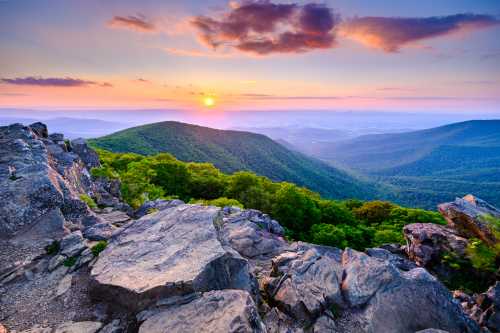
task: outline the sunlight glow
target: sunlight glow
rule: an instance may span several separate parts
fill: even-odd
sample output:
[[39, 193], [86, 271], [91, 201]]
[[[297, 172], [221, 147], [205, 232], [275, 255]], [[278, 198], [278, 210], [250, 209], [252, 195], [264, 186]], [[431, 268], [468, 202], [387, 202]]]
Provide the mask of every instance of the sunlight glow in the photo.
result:
[[215, 99], [212, 97], [206, 96], [208, 97], [204, 97], [203, 102], [204, 105], [209, 108], [214, 106], [215, 104]]

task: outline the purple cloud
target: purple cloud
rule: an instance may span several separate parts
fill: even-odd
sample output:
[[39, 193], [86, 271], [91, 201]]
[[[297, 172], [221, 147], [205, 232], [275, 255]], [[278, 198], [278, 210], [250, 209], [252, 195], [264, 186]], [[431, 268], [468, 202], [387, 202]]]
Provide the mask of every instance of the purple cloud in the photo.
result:
[[1, 78], [0, 81], [5, 84], [15, 85], [30, 86], [53, 87], [78, 87], [94, 85], [105, 87], [113, 87], [110, 83], [105, 82], [99, 83], [101, 82], [91, 81], [85, 80], [67, 77], [61, 78], [48, 78], [29, 76], [30, 77], [6, 78]]
[[361, 17], [348, 20], [342, 24], [341, 29], [344, 35], [359, 41], [369, 46], [382, 49], [387, 52], [397, 52], [403, 46], [410, 43], [430, 38], [447, 35], [454, 32], [472, 30], [498, 25], [500, 22], [495, 17], [487, 15], [465, 14], [457, 14], [455, 15], [434, 17], [420, 18], [382, 17]]
[[297, 4], [275, 4], [267, 0], [247, 1], [233, 8], [219, 19], [203, 16], [194, 17], [191, 23], [198, 31], [199, 39], [205, 44], [215, 49], [221, 45], [225, 45], [246, 52], [262, 55], [274, 53], [300, 53], [313, 50], [330, 48], [335, 45], [335, 28], [340, 21], [339, 16], [334, 14], [330, 8], [319, 4], [307, 4], [302, 6]]
[[131, 15], [132, 16], [115, 16], [108, 22], [108, 26], [112, 28], [116, 28], [127, 29], [139, 32], [145, 32], [147, 33], [156, 32], [156, 26], [151, 22], [143, 15], [139, 15], [135, 16]]

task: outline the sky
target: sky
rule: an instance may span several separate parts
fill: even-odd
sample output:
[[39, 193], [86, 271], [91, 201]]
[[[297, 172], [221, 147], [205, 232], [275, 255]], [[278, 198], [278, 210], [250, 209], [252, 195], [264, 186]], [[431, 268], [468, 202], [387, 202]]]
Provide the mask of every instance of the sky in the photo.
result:
[[148, 0], [0, 0], [0, 108], [61, 109], [110, 108], [160, 108], [210, 112], [214, 110], [363, 110], [499, 112], [500, 106], [500, 1], [494, 0], [377, 0], [286, 1]]

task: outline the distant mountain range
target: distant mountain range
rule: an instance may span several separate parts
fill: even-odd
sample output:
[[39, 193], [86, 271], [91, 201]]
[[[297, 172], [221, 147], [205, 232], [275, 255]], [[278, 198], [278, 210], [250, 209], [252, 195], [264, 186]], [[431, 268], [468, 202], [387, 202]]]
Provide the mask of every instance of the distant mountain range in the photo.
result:
[[177, 122], [168, 121], [131, 128], [90, 141], [92, 145], [115, 152], [130, 152], [147, 155], [163, 152], [171, 153], [177, 158], [183, 161], [210, 162], [223, 171], [229, 173], [241, 170], [248, 170], [277, 181], [289, 181], [308, 188], [330, 198], [372, 198], [376, 196], [377, 190], [375, 185], [359, 179], [347, 173], [315, 159], [291, 150], [263, 135], [248, 132], [219, 130]]
[[496, 205], [500, 205], [500, 120], [479, 120], [462, 122], [430, 129], [396, 134], [368, 135], [335, 143], [324, 143], [316, 145], [312, 155], [332, 163], [333, 165], [344, 166], [378, 180], [397, 186], [399, 201], [434, 209], [436, 203], [449, 200], [472, 192]]

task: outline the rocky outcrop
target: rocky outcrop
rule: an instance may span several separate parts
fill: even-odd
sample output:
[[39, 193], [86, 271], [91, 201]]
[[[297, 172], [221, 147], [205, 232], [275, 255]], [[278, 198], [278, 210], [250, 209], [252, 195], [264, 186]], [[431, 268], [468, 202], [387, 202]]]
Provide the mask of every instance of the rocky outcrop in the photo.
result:
[[[46, 128], [42, 123], [36, 123], [29, 127], [17, 124], [0, 128], [0, 236], [11, 237], [22, 234], [25, 239], [28, 234], [40, 238], [62, 235], [64, 221], [78, 225], [84, 217], [92, 214], [86, 204], [80, 200], [80, 195], [92, 193], [93, 184], [87, 168], [79, 155], [70, 151], [60, 135], [48, 137]], [[79, 146], [89, 154], [96, 154], [82, 142]]]
[[280, 253], [288, 246], [287, 242], [283, 239], [284, 231], [277, 221], [273, 220], [267, 215], [255, 210], [240, 210], [228, 207], [224, 211], [224, 215], [221, 236], [224, 242], [240, 253], [244, 257], [253, 259], [260, 258], [271, 257]]
[[453, 202], [439, 204], [438, 209], [445, 218], [450, 226], [463, 236], [469, 238], [474, 237], [479, 239], [491, 246], [495, 246], [500, 240], [497, 239], [493, 233], [491, 227], [485, 217], [489, 216], [497, 218], [500, 218], [500, 210], [499, 210], [486, 202], [472, 195], [468, 195], [463, 198], [458, 198]]
[[496, 284], [489, 288], [486, 292], [472, 296], [471, 296], [459, 291], [454, 291], [454, 297], [461, 302], [463, 309], [467, 313], [482, 326], [495, 333], [500, 332], [500, 282], [497, 281]]
[[404, 226], [403, 232], [408, 244], [406, 248], [409, 258], [414, 261], [421, 267], [427, 267], [435, 265], [439, 265], [442, 261], [442, 257], [447, 253], [455, 253], [461, 257], [465, 256], [465, 251], [468, 244], [468, 240], [458, 235], [452, 228], [444, 226], [428, 223], [416, 223]]
[[166, 209], [178, 206], [185, 203], [179, 199], [169, 200], [158, 199], [151, 201], [147, 201], [140, 206], [134, 213], [135, 218], [140, 218], [144, 216], [158, 211], [162, 211]]
[[222, 289], [237, 289], [252, 290], [252, 284], [247, 262], [231, 249], [222, 246], [218, 238], [217, 228], [222, 221], [220, 208], [191, 205], [181, 205], [176, 207], [149, 215], [128, 225], [110, 239], [108, 247], [100, 256], [91, 273], [95, 283], [94, 295], [98, 298], [120, 304], [134, 311], [139, 311], [163, 298], [187, 294], [194, 292]]
[[187, 332], [217, 332], [240, 333], [253, 333], [266, 332], [265, 328], [261, 320], [254, 302], [248, 292], [240, 290], [222, 290], [220, 291], [212, 291], [205, 293], [200, 297], [189, 303], [178, 306], [172, 306], [154, 315], [148, 319], [140, 326], [139, 333]]

